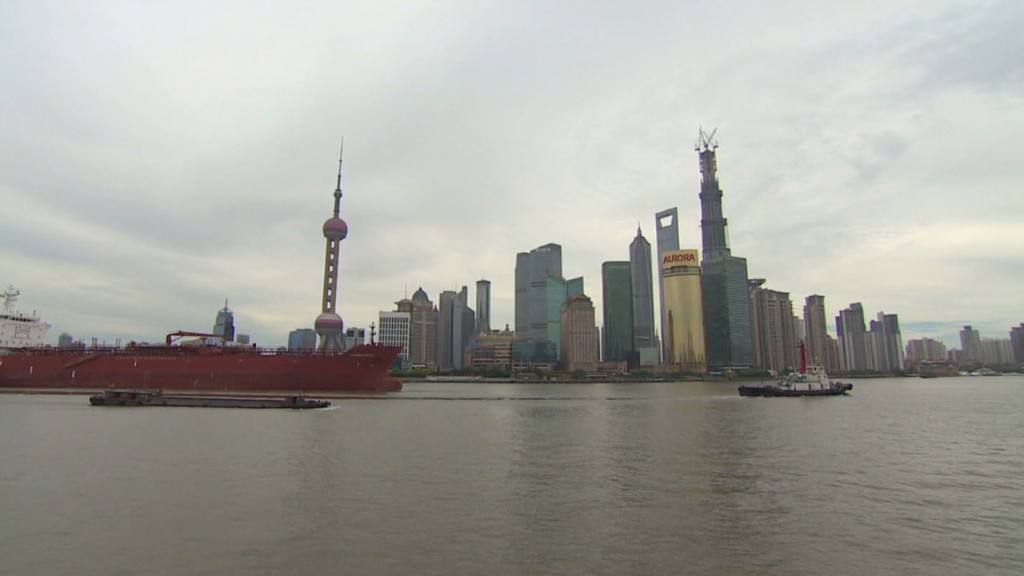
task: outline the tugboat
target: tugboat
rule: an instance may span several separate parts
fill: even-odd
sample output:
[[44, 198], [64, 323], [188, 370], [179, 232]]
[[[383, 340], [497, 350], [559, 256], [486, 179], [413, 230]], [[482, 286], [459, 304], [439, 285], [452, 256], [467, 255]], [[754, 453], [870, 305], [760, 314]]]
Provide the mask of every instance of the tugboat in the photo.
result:
[[845, 383], [831, 380], [822, 366], [807, 366], [805, 348], [802, 340], [799, 345], [801, 356], [801, 369], [799, 373], [792, 373], [786, 376], [774, 385], [756, 386], [740, 386], [738, 390], [741, 397], [795, 397], [818, 396], [834, 396], [845, 395], [854, 386], [850, 383]]

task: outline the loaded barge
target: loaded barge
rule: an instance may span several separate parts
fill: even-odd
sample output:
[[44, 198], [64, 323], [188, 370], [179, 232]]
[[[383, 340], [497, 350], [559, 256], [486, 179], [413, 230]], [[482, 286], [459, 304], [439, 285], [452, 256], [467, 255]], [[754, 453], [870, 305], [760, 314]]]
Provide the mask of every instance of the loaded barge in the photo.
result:
[[304, 409], [325, 408], [331, 406], [329, 401], [307, 399], [301, 395], [293, 395], [281, 397], [183, 395], [167, 395], [160, 391], [114, 390], [107, 390], [102, 393], [90, 397], [90, 404], [94, 406], [176, 407], [246, 408], [267, 409]]

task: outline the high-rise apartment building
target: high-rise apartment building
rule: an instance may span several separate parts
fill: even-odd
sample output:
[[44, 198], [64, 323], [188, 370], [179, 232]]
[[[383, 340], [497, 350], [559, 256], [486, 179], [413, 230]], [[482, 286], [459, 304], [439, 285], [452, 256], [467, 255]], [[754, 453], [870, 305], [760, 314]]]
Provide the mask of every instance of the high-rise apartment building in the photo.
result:
[[869, 370], [866, 337], [865, 318], [863, 308], [860, 303], [851, 303], [849, 307], [841, 311], [836, 319], [836, 325], [839, 344], [840, 358], [840, 369], [846, 371], [862, 371]]
[[218, 311], [212, 333], [223, 338], [225, 342], [230, 342], [234, 341], [235, 333], [235, 329], [233, 315], [232, 311], [227, 307], [227, 301], [225, 301], [224, 308]]
[[64, 349], [71, 348], [74, 342], [73, 336], [65, 332], [59, 335], [58, 340], [58, 348]]
[[982, 338], [980, 342], [981, 354], [981, 360], [983, 365], [991, 368], [1002, 368], [1011, 366], [1013, 363], [1013, 352], [1011, 340], [1007, 338], [999, 339]]
[[439, 299], [438, 334], [437, 343], [438, 359], [437, 363], [439, 371], [448, 372], [465, 368], [467, 359], [467, 350], [473, 335], [475, 327], [475, 314], [468, 306], [468, 289], [464, 285], [460, 292], [448, 291], [442, 292]]
[[515, 353], [520, 361], [543, 363], [557, 360], [557, 349], [548, 334], [549, 297], [548, 288], [549, 278], [562, 279], [561, 245], [551, 243], [534, 249], [529, 252], [517, 253], [515, 276]]
[[963, 363], [981, 363], [981, 339], [980, 332], [974, 329], [969, 325], [965, 325], [960, 332], [961, 349], [963, 354]]
[[1011, 345], [1013, 356], [1013, 361], [1019, 366], [1024, 365], [1024, 323], [1022, 323], [1018, 326], [1010, 328], [1010, 335]]
[[491, 328], [491, 282], [483, 279], [476, 282], [476, 328], [475, 332], [478, 334], [490, 332]]
[[[805, 298], [804, 313], [804, 331], [806, 360], [808, 364], [821, 366], [830, 372], [839, 372], [839, 366], [836, 342], [827, 332], [827, 315], [825, 307], [824, 295], [812, 295]], [[798, 363], [801, 358], [797, 358]]]
[[897, 314], [886, 314], [879, 312], [877, 319], [870, 322], [866, 343], [868, 359], [868, 368], [883, 373], [890, 373], [894, 371], [903, 369], [904, 365], [903, 347]]
[[[794, 314], [793, 318], [792, 318], [794, 330], [795, 340], [798, 343], [806, 341], [805, 327], [802, 319]], [[799, 355], [795, 358], [799, 361]]]
[[656, 366], [660, 358], [660, 347], [656, 335], [653, 299], [653, 283], [651, 253], [651, 245], [644, 237], [638, 224], [637, 234], [630, 246], [630, 262], [633, 326], [635, 359], [639, 366]]
[[722, 199], [723, 195], [717, 176], [716, 142], [713, 131], [709, 136], [701, 130], [697, 146], [701, 175], [700, 197], [702, 212], [701, 222], [703, 247], [702, 282], [708, 365], [714, 367], [749, 367], [755, 363], [755, 358], [746, 259], [733, 256], [728, 246], [727, 219], [723, 216]]
[[517, 362], [545, 364], [551, 364], [558, 361], [561, 335], [560, 324], [560, 308], [570, 296], [582, 294], [584, 289], [582, 277], [566, 280], [562, 275], [561, 247], [557, 244], [548, 244], [530, 251], [517, 254], [515, 278], [515, 337], [514, 353]]
[[567, 280], [561, 278], [549, 277], [547, 282], [546, 317], [546, 336], [556, 352], [556, 359], [561, 359], [561, 339], [563, 332], [561, 328], [561, 312], [563, 304], [571, 297], [584, 294], [584, 285], [582, 276]]
[[662, 279], [661, 291], [665, 314], [665, 321], [663, 325], [663, 340], [665, 351], [664, 364], [676, 366], [681, 370], [697, 372], [705, 372], [707, 368], [704, 319], [703, 314], [701, 272], [697, 250], [679, 250], [667, 252], [662, 255], [660, 263]]
[[316, 347], [316, 331], [310, 328], [304, 328], [291, 331], [288, 337], [288, 351], [313, 351]]
[[[603, 351], [602, 360], [607, 361], [631, 361], [634, 350], [634, 339], [633, 300], [631, 288], [632, 280], [630, 261], [612, 261], [602, 263], [603, 343]], [[635, 359], [632, 364], [636, 365]]]
[[410, 299], [411, 307], [411, 317], [409, 354], [411, 366], [415, 368], [424, 368], [434, 371], [437, 367], [437, 347], [439, 311], [429, 298], [425, 291], [420, 286]]
[[947, 361], [947, 347], [941, 342], [927, 337], [919, 339], [911, 339], [906, 343], [905, 367], [910, 368], [914, 368], [923, 361]]
[[[411, 320], [412, 313], [408, 311], [380, 311], [379, 316], [377, 341], [384, 345], [401, 346], [402, 350], [395, 361], [395, 367], [407, 371], [411, 366], [409, 351]], [[401, 302], [411, 302], [406, 300]]]
[[597, 330], [595, 322], [595, 312], [591, 299], [583, 294], [575, 294], [567, 299], [563, 304], [560, 312], [561, 344], [560, 363], [564, 370], [569, 371], [581, 370], [587, 372], [593, 372], [597, 370], [598, 356]]
[[756, 361], [757, 366], [781, 373], [787, 369], [799, 369], [796, 344], [798, 340], [792, 305], [789, 293], [763, 288], [764, 279], [751, 279], [749, 282]]

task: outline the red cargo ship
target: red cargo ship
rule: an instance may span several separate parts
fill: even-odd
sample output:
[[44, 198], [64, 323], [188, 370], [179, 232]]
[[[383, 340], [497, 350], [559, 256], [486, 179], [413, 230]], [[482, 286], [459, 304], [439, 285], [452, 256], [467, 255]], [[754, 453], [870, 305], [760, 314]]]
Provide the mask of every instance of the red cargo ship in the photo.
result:
[[151, 389], [246, 392], [388, 392], [401, 390], [402, 383], [389, 375], [389, 370], [402, 347], [377, 344], [359, 345], [340, 353], [292, 352], [245, 347], [173, 345], [169, 335], [167, 345], [129, 345], [123, 348], [66, 349], [58, 348], [29, 348], [0, 351], [0, 388], [35, 389]]
[[199, 337], [204, 345], [210, 338], [233, 339], [233, 327], [217, 326], [218, 335], [178, 332], [168, 336], [165, 345], [130, 345], [124, 348], [58, 349], [41, 347], [43, 336], [49, 327], [34, 316], [14, 314], [12, 304], [19, 294], [12, 287], [4, 293], [4, 312], [0, 319], [0, 388], [51, 389], [153, 389], [252, 392], [386, 392], [402, 390], [402, 382], [389, 376], [389, 369], [402, 350], [401, 346], [374, 344], [371, 330], [371, 343], [343, 350], [343, 321], [336, 311], [336, 290], [338, 279], [339, 243], [348, 236], [348, 225], [339, 215], [341, 196], [341, 160], [340, 156], [337, 185], [333, 195], [333, 214], [321, 227], [326, 240], [322, 311], [313, 324], [320, 339], [319, 351], [298, 353], [238, 346], [174, 345], [175, 339], [184, 336]]

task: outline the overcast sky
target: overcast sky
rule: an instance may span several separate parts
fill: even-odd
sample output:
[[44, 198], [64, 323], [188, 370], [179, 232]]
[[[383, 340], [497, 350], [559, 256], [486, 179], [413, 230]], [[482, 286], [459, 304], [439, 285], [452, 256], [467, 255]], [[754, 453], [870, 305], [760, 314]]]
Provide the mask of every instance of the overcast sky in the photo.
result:
[[899, 314], [904, 340], [930, 335], [958, 348], [958, 328], [971, 323], [987, 338], [1003, 338], [1024, 316], [1024, 2], [1012, 0], [551, 2], [59, 2], [0, 0], [0, 283], [21, 289], [21, 311], [37, 311], [51, 326], [48, 343], [64, 331], [82, 339], [154, 341], [177, 329], [209, 331], [226, 298], [238, 330], [264, 345], [285, 344], [289, 330], [311, 326], [320, 309], [324, 253], [321, 225], [331, 213], [340, 139], [345, 141], [342, 212], [351, 230], [341, 249], [338, 310], [349, 326], [365, 326], [421, 285], [436, 303], [440, 291], [474, 285], [481, 277], [493, 282], [492, 326], [513, 324], [515, 254], [551, 242], [563, 245], [565, 277], [582, 276], [601, 318], [601, 262], [626, 259], [638, 224], [654, 245], [654, 212], [678, 206], [682, 247], [700, 248], [699, 167], [693, 147], [700, 127], [718, 129], [718, 163], [733, 254], [747, 258], [750, 276], [768, 279], [765, 287], [790, 293], [799, 316], [807, 294], [823, 294], [830, 318], [852, 302], [861, 302], [869, 319], [881, 311]]

